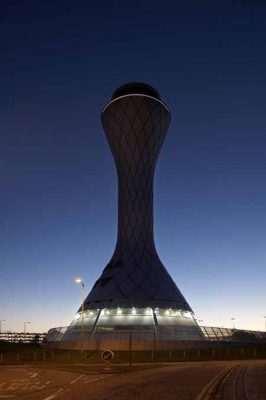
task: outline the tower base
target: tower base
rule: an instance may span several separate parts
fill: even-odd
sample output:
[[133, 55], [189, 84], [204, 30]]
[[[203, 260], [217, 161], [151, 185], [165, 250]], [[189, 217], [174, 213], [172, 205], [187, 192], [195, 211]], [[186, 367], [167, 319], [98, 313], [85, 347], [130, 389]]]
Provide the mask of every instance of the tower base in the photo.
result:
[[102, 350], [108, 348], [115, 350], [127, 350], [133, 346], [135, 350], [151, 350], [156, 346], [161, 349], [171, 347], [178, 342], [183, 341], [199, 341], [204, 340], [204, 336], [201, 331], [192, 313], [179, 310], [169, 309], [136, 308], [125, 308], [89, 310], [83, 313], [78, 312], [69, 327], [65, 328], [56, 328], [52, 329], [48, 332], [47, 339], [49, 343], [53, 343], [54, 347], [66, 348], [96, 350]]

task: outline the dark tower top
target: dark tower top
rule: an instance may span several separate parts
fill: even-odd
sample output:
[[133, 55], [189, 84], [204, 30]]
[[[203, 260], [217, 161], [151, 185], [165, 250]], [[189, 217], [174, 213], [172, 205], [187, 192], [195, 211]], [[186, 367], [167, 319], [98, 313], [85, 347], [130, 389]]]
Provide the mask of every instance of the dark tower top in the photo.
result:
[[161, 99], [160, 98], [158, 91], [156, 90], [151, 86], [147, 84], [134, 82], [135, 83], [129, 83], [121, 86], [117, 89], [114, 92], [112, 96], [112, 100], [125, 95], [134, 94], [145, 95], [153, 97], [157, 99]]
[[153, 230], [153, 179], [156, 163], [170, 123], [170, 112], [166, 105], [161, 101], [158, 92], [150, 86], [142, 83], [129, 83], [118, 88], [114, 93], [111, 100], [103, 110], [101, 118], [103, 127], [116, 164], [118, 179], [118, 231], [115, 252], [85, 301], [85, 309], [101, 308], [130, 307], [174, 308], [187, 311], [191, 310], [185, 299], [168, 273], [159, 258], [155, 248]]

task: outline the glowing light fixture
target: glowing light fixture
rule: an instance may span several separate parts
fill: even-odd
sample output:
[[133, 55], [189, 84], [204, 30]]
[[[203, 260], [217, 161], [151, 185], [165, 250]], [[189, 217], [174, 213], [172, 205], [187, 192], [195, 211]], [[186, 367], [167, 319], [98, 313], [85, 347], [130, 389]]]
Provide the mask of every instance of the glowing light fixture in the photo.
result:
[[81, 333], [83, 338], [84, 330], [84, 309], [85, 293], [85, 287], [84, 283], [80, 277], [77, 277], [75, 280], [75, 282], [81, 285], [81, 290], [82, 304], [81, 306], [82, 310], [81, 317], [82, 315], [81, 329]]

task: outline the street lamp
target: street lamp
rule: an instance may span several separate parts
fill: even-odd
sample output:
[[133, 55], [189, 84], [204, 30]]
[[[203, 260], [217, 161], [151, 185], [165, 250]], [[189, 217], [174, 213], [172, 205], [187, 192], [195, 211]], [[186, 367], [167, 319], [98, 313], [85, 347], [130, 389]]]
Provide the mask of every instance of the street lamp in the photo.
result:
[[84, 283], [81, 278], [77, 278], [76, 277], [75, 282], [81, 285], [82, 303], [82, 314], [81, 329], [82, 337], [83, 339], [84, 331], [84, 309], [85, 293], [85, 287]]
[[29, 323], [31, 322], [27, 321], [25, 322], [24, 323], [24, 336], [26, 332], [26, 324], [31, 324]]
[[265, 321], [265, 333], [266, 331], [266, 316], [263, 316], [263, 317]]
[[233, 328], [234, 330], [235, 328], [235, 323], [236, 317], [231, 317], [230, 319], [232, 320]]
[[202, 323], [204, 321], [201, 319], [194, 319], [196, 320], [198, 324]]
[[6, 321], [7, 320], [3, 319], [1, 320], [0, 321], [0, 332], [2, 332], [2, 322]]

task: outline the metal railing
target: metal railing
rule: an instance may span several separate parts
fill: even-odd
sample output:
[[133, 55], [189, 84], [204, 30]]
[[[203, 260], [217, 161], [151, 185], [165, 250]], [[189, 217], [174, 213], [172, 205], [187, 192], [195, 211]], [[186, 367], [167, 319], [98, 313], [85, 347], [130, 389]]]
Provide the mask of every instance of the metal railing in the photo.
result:
[[42, 343], [43, 339], [46, 337], [47, 333], [43, 333], [19, 332], [14, 332], [9, 331], [5, 332], [0, 332], [0, 341], [3, 341], [11, 343]]
[[[97, 336], [97, 339], [120, 340], [126, 340], [130, 335], [133, 340], [151, 340], [155, 334], [157, 339], [165, 341], [184, 340], [198, 340], [198, 337], [195, 337], [193, 331], [187, 328], [178, 329], [177, 327], [166, 327], [154, 329], [137, 329], [132, 328], [128, 329], [118, 329], [114, 327], [106, 326], [98, 326], [96, 330], [93, 332], [92, 327], [84, 326], [83, 335], [82, 337], [81, 326], [71, 326], [67, 327], [61, 327], [50, 329], [46, 337], [48, 341], [76, 340], [83, 339], [91, 339]], [[225, 328], [200, 326], [203, 340], [210, 341], [246, 342], [251, 342], [266, 341], [266, 332]]]
[[207, 340], [215, 341], [219, 340], [228, 341], [243, 341], [262, 340], [266, 340], [266, 332], [262, 331], [242, 330], [238, 329], [224, 328], [214, 327], [200, 326], [200, 328], [204, 336]]

